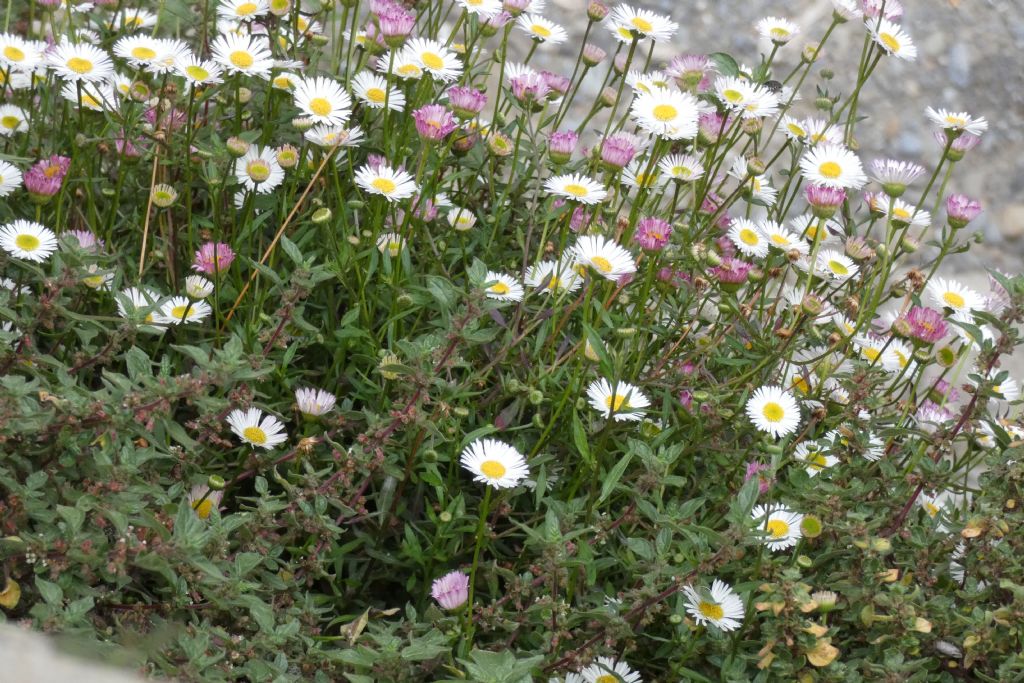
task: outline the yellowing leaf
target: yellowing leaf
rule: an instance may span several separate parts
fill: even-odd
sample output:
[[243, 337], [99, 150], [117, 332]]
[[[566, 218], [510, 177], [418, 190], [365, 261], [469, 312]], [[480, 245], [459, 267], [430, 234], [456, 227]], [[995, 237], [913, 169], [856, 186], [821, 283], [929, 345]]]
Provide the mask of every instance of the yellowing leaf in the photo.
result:
[[930, 633], [932, 629], [932, 624], [927, 620], [920, 617], [916, 617], [914, 625], [913, 630], [923, 633]]
[[827, 633], [828, 628], [820, 624], [814, 623], [812, 622], [811, 624], [803, 629], [805, 632], [813, 635], [819, 638]]
[[7, 578], [4, 588], [0, 593], [0, 606], [9, 609], [16, 607], [20, 600], [21, 594], [20, 585], [11, 578]]
[[839, 650], [830, 644], [827, 639], [819, 639], [814, 648], [806, 653], [809, 662], [814, 666], [819, 667], [823, 667], [828, 665], [835, 660], [839, 653]]

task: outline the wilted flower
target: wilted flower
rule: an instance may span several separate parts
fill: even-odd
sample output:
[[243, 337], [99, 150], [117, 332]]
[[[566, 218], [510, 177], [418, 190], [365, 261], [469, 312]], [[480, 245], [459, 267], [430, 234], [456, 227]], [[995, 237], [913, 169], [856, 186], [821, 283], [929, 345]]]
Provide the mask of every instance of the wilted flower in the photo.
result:
[[469, 576], [459, 571], [453, 571], [435, 580], [432, 585], [431, 596], [443, 609], [450, 610], [456, 609], [467, 602], [469, 590]]

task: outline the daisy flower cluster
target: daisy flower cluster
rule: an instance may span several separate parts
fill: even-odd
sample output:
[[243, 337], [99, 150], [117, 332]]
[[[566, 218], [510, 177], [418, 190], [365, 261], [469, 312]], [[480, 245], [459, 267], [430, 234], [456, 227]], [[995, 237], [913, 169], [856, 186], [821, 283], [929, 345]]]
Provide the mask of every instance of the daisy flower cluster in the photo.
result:
[[[920, 50], [899, 0], [824, 0], [821, 26], [771, 14], [745, 28], [754, 47], [741, 57], [683, 52], [678, 18], [636, 5], [592, 0], [571, 13], [542, 0], [346, 1], [224, 0], [135, 7], [124, 1], [36, 0], [8, 4], [0, 46], [0, 383], [5, 578], [25, 588], [0, 590], [0, 606], [49, 630], [59, 624], [115, 642], [181, 625], [182, 638], [146, 663], [155, 675], [253, 680], [522, 680], [552, 676], [591, 683], [736, 679], [808, 680], [843, 653], [849, 674], [887, 662], [893, 624], [914, 657], [941, 650], [930, 631], [965, 643], [1010, 627], [1010, 587], [1023, 584], [1015, 529], [1020, 502], [1021, 387], [1010, 362], [1024, 317], [1024, 279], [994, 271], [986, 282], [954, 276], [948, 262], [971, 245], [984, 206], [963, 190], [963, 169], [992, 134], [983, 114], [938, 101], [915, 116], [936, 144], [914, 160], [866, 153], [873, 123], [860, 97], [879, 75], [912, 68]], [[861, 49], [858, 73], [839, 77], [827, 62], [840, 32]], [[992, 681], [1009, 646], [961, 658]], [[864, 604], [838, 615], [844, 599]]]

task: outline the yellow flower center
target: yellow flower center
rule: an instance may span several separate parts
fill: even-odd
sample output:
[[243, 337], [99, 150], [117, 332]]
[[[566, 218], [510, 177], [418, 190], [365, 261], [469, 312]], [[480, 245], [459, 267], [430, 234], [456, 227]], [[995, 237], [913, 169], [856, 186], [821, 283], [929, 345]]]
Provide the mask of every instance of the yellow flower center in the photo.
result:
[[829, 161], [822, 163], [819, 167], [819, 171], [822, 176], [829, 179], [836, 179], [841, 175], [842, 169], [840, 165], [833, 161]]
[[760, 241], [756, 232], [748, 228], [745, 228], [740, 231], [739, 236], [742, 242], [751, 246], [756, 246]]
[[318, 116], [327, 116], [333, 109], [332, 104], [325, 98], [317, 97], [311, 99], [309, 103], [309, 107], [312, 112]]
[[15, 245], [20, 249], [27, 252], [34, 251], [40, 247], [41, 241], [36, 236], [29, 234], [20, 234], [15, 239]]
[[616, 676], [612, 674], [602, 674], [595, 679], [595, 683], [619, 683], [620, 679]]
[[673, 120], [677, 117], [678, 113], [677, 109], [673, 106], [668, 104], [659, 104], [653, 108], [653, 114], [654, 118], [663, 123]]
[[907, 220], [911, 218], [910, 212], [905, 209], [901, 207], [895, 207], [892, 212], [892, 215], [897, 218]]
[[623, 26], [619, 26], [616, 30], [621, 37], [627, 40], [632, 40], [632, 34], [630, 30]]
[[879, 40], [888, 51], [893, 53], [901, 51], [901, 45], [897, 39], [892, 34], [884, 32], [879, 32]]
[[252, 55], [245, 51], [240, 50], [232, 52], [229, 56], [229, 62], [237, 68], [244, 69], [251, 67], [255, 61]]
[[400, 76], [413, 77], [417, 76], [420, 72], [419, 67], [413, 64], [406, 64], [398, 67], [397, 72]]
[[945, 122], [949, 125], [955, 127], [965, 127], [967, 124], [967, 120], [963, 117], [952, 115], [947, 115], [945, 118]]
[[821, 470], [827, 467], [827, 461], [825, 456], [820, 452], [809, 455], [808, 458], [809, 466], [815, 470]]
[[236, 12], [237, 16], [244, 17], [248, 16], [254, 13], [258, 10], [257, 3], [247, 2], [236, 6]]
[[0, 118], [0, 124], [5, 128], [12, 129], [16, 129], [20, 124], [20, 119], [12, 115], [8, 115]]
[[772, 519], [767, 522], [767, 532], [774, 538], [780, 538], [788, 534], [790, 526], [787, 523], [779, 519]]
[[495, 460], [486, 460], [480, 464], [480, 471], [488, 478], [494, 480], [502, 478], [506, 473], [507, 469], [503, 464]]
[[90, 95], [83, 93], [82, 96], [82, 104], [88, 108], [98, 109], [101, 108], [101, 104], [97, 99]]
[[770, 30], [770, 34], [773, 39], [780, 40], [784, 40], [790, 37], [790, 32], [783, 28], [779, 27], [775, 27]]
[[273, 79], [273, 85], [280, 89], [290, 89], [292, 84], [291, 79], [286, 76], [279, 76]]
[[869, 360], [873, 362], [877, 360], [881, 354], [881, 350], [874, 348], [867, 348], [863, 350], [863, 355]]
[[935, 504], [930, 502], [925, 502], [924, 507], [929, 516], [934, 517], [938, 514], [940, 510]]
[[764, 417], [770, 422], [779, 422], [785, 417], [785, 409], [779, 404], [775, 402], [767, 402], [763, 408], [762, 412]]
[[383, 194], [390, 194], [396, 190], [397, 186], [395, 182], [387, 178], [375, 178], [370, 185]]
[[207, 519], [209, 516], [213, 508], [213, 503], [208, 497], [200, 501], [197, 501], [192, 505], [198, 517], [202, 519]]
[[640, 17], [633, 17], [630, 22], [633, 27], [639, 31], [646, 33], [652, 31], [653, 27], [652, 23]]
[[536, 24], [531, 25], [530, 29], [534, 34], [539, 36], [543, 38], [548, 38], [552, 36], [552, 31], [546, 27], [542, 25], [534, 23]]
[[727, 89], [722, 92], [722, 97], [729, 102], [734, 104], [739, 102], [743, 100], [743, 94], [739, 91], [735, 89]]
[[806, 379], [801, 376], [797, 375], [793, 379], [791, 386], [797, 389], [802, 393], [807, 394], [810, 390], [810, 386]]
[[574, 183], [570, 183], [564, 186], [563, 191], [568, 194], [578, 198], [587, 196], [588, 192], [587, 188], [582, 185]]
[[607, 259], [601, 256], [593, 256], [590, 260], [594, 267], [603, 273], [608, 273], [612, 271], [613, 267], [611, 262]]
[[721, 605], [717, 603], [705, 601], [701, 600], [697, 607], [699, 612], [705, 617], [710, 620], [715, 621], [721, 620], [724, 615], [724, 611]]
[[[199, 81], [205, 81], [210, 75], [207, 69], [194, 65], [189, 65], [184, 69], [187, 75], [194, 80]], [[274, 84], [277, 84], [276, 79]]]
[[89, 276], [83, 279], [83, 283], [87, 286], [94, 289], [98, 288], [103, 284], [104, 278], [102, 275], [96, 275], [92, 276]]
[[781, 246], [787, 246], [791, 243], [784, 235], [778, 234], [772, 234], [770, 237], [771, 241], [776, 245]]
[[181, 320], [185, 317], [187, 312], [191, 312], [189, 306], [185, 305], [179, 305], [172, 308], [170, 312], [171, 317], [177, 320]]
[[11, 61], [18, 62], [25, 60], [25, 53], [17, 47], [8, 45], [4, 47], [3, 53], [6, 58]]
[[243, 431], [243, 437], [248, 441], [259, 446], [267, 442], [267, 434], [258, 426], [248, 426]]
[[134, 58], [142, 60], [150, 60], [156, 57], [156, 52], [151, 48], [144, 46], [137, 46], [131, 50], [131, 54]]
[[261, 159], [255, 159], [247, 164], [246, 169], [247, 175], [255, 182], [262, 182], [267, 181], [271, 174], [271, 170], [268, 163]]
[[420, 59], [426, 68], [434, 70], [442, 70], [444, 67], [444, 61], [438, 54], [431, 52], [425, 52], [420, 55]]
[[952, 291], [948, 291], [943, 294], [942, 298], [944, 302], [954, 309], [958, 309], [964, 307], [966, 303], [966, 301], [964, 297], [957, 293]]
[[791, 133], [797, 137], [804, 137], [808, 134], [803, 128], [798, 125], [794, 123], [787, 124], [787, 128]]
[[626, 396], [615, 394], [613, 394], [606, 397], [605, 402], [606, 407], [613, 411], [618, 412], [622, 410], [629, 410], [631, 407]]
[[67, 60], [66, 65], [67, 67], [76, 73], [81, 74], [85, 74], [89, 73], [93, 70], [94, 66], [90, 60], [80, 57], [73, 57]]
[[836, 260], [829, 260], [828, 265], [829, 269], [835, 274], [841, 276], [845, 276], [849, 274], [849, 269], [845, 265], [840, 262]]
[[497, 282], [489, 288], [490, 292], [500, 295], [504, 295], [509, 293], [510, 289], [508, 285], [502, 282]]
[[384, 89], [374, 87], [367, 89], [365, 95], [368, 100], [375, 103], [384, 103], [386, 99], [386, 93]]

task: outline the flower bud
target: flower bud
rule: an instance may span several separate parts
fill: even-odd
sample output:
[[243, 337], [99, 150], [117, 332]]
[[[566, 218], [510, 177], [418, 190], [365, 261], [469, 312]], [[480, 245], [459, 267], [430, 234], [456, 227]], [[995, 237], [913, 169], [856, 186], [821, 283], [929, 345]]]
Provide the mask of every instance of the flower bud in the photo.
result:
[[217, 475], [210, 475], [208, 479], [207, 485], [211, 490], [218, 491], [225, 489], [226, 484], [225, 480], [221, 476]]
[[587, 12], [588, 19], [594, 22], [601, 22], [606, 18], [609, 12], [609, 7], [599, 0], [591, 0], [588, 5]]
[[238, 137], [231, 136], [226, 142], [228, 153], [235, 157], [242, 157], [247, 153], [250, 147], [250, 143]]

